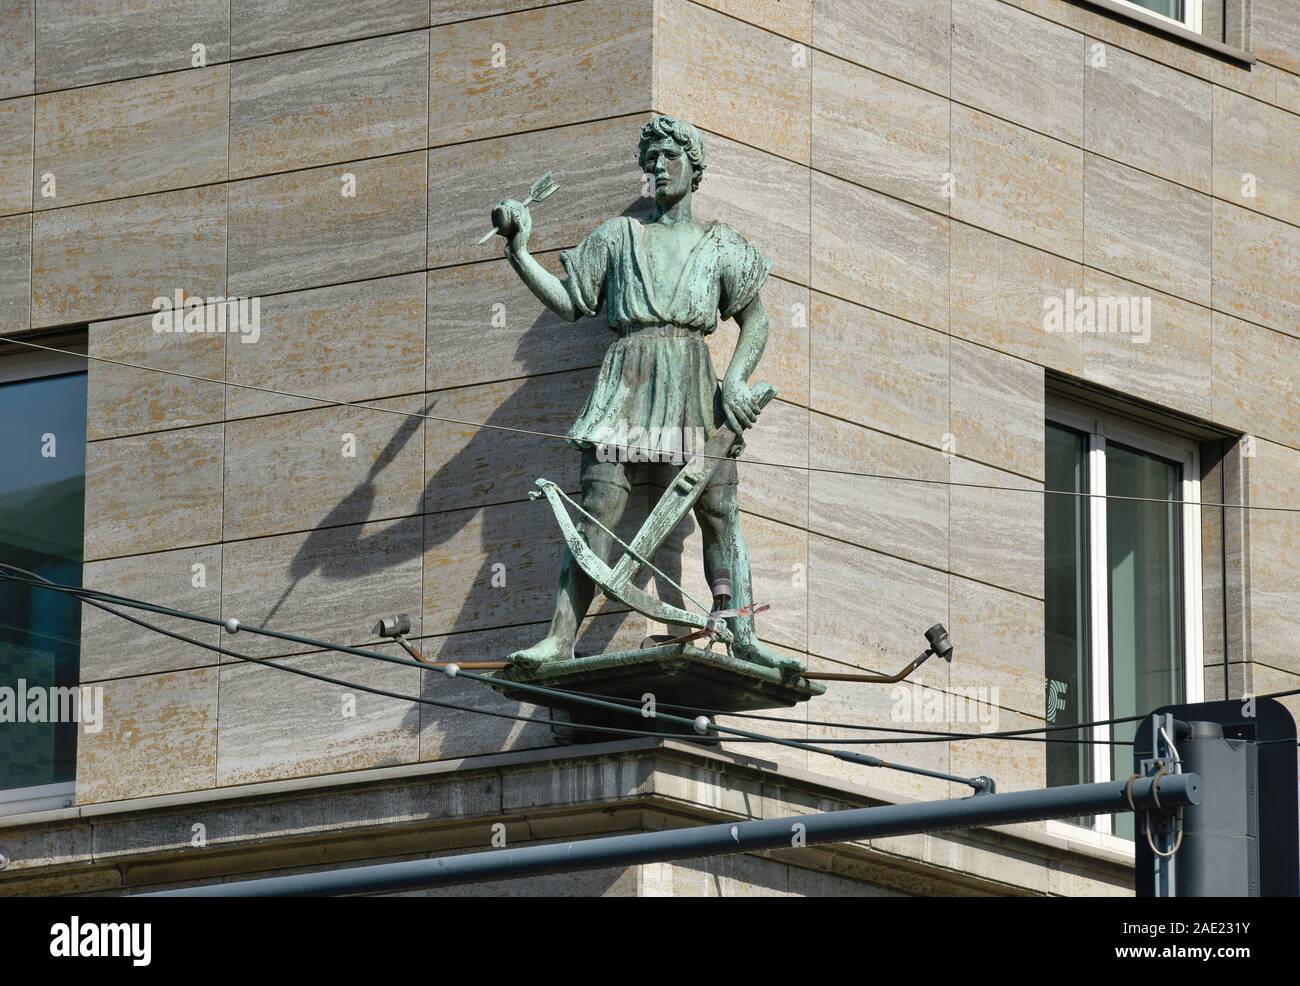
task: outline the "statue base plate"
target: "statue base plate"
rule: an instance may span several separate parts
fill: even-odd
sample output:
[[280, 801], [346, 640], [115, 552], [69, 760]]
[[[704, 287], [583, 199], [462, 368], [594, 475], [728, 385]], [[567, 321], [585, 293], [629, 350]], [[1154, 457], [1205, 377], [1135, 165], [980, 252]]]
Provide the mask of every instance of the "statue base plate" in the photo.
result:
[[[541, 696], [510, 686], [514, 683], [541, 685], [586, 695], [626, 700], [638, 711], [647, 693], [654, 695], [659, 711], [693, 719], [697, 708], [729, 713], [791, 707], [825, 692], [825, 685], [730, 656], [684, 644], [678, 644], [615, 652], [546, 663], [532, 670], [513, 665], [491, 676], [500, 683], [494, 686], [511, 700], [551, 708], [556, 736], [569, 742], [617, 738], [618, 734], [582, 729], [586, 726], [604, 726], [643, 732], [680, 734], [692, 731], [686, 725], [587, 705], [559, 697]], [[689, 709], [670, 708], [675, 705], [693, 707]]]

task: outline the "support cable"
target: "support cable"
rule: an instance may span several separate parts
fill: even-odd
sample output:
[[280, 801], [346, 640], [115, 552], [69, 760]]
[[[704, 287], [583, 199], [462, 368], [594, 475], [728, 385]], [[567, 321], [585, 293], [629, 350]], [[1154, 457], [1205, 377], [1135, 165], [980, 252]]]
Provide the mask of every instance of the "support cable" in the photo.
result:
[[[329, 650], [433, 672], [446, 673], [445, 669], [412, 659], [245, 625], [236, 620], [204, 616], [123, 596], [43, 580], [36, 582], [0, 572], [0, 581], [57, 591], [76, 596], [93, 605], [95, 600], [144, 610], [162, 615], [224, 627], [230, 632], [244, 631], [297, 643], [319, 650]], [[878, 745], [989, 739], [1021, 739], [1082, 745], [1132, 745], [1132, 741], [1058, 740], [1037, 737], [1036, 733], [1064, 729], [1078, 729], [1110, 722], [1127, 722], [1140, 716], [1066, 726], [984, 733], [958, 733], [769, 717], [752, 717], [794, 725], [808, 725], [878, 732], [916, 734], [872, 740], [836, 739], [797, 741], [811, 744]], [[549, 687], [510, 682], [511, 687], [519, 687], [577, 701], [599, 699], [601, 706], [632, 714], [640, 714], [640, 705], [622, 697], [605, 697]], [[185, 641], [232, 656], [277, 667], [285, 667], [183, 637]], [[171, 632], [110, 609], [116, 615], [147, 628], [172, 636]], [[698, 734], [645, 733], [633, 730], [633, 734], [698, 740]], [[700, 711], [707, 714], [732, 716], [736, 713], [659, 703], [668, 707]], [[760, 734], [743, 734], [756, 741], [782, 743], [781, 739]], [[474, 676], [490, 685], [502, 683], [487, 676]], [[16, 566], [0, 563], [0, 568], [26, 572]], [[458, 668], [454, 676], [469, 676], [471, 672]], [[669, 718], [695, 726], [694, 722], [678, 717]], [[415, 696], [395, 695], [390, 696], [416, 701]], [[350, 683], [331, 679], [332, 683], [346, 685]], [[526, 720], [550, 724], [551, 720]], [[465, 711], [477, 710], [450, 706]], [[232, 621], [237, 630], [230, 631]]]
[[[112, 603], [225, 627], [231, 633], [246, 629], [252, 633], [288, 640], [324, 650], [333, 650], [426, 670], [438, 670], [413, 659], [396, 657], [264, 628], [244, 627], [234, 617], [224, 620], [187, 613], [129, 598], [55, 583], [42, 577], [23, 579], [0, 571], [0, 580], [66, 593], [81, 599]], [[878, 767], [968, 785], [979, 795], [994, 790], [993, 780], [985, 777], [968, 778], [916, 766], [887, 761], [871, 755], [842, 750], [825, 749], [815, 744], [769, 736], [715, 723], [702, 716], [693, 721], [682, 717], [656, 714], [653, 718], [687, 725], [704, 737], [719, 732], [743, 738], [815, 753], [864, 766]], [[583, 705], [637, 715], [638, 711], [627, 706], [529, 683], [510, 682], [510, 688], [549, 697], [561, 697]], [[453, 662], [440, 669], [449, 678], [463, 676], [490, 687], [501, 684], [499, 680], [460, 668]], [[718, 742], [724, 739], [720, 736], [713, 736]], [[4, 565], [9, 570], [16, 566]]]

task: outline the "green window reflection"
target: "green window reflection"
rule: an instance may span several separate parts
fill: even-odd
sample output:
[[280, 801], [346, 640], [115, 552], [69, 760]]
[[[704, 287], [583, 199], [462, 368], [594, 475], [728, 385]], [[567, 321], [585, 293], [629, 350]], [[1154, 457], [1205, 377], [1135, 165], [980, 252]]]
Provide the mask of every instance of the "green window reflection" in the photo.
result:
[[[86, 376], [85, 372], [0, 384], [0, 537], [0, 560], [64, 583], [81, 585], [85, 475]], [[27, 690], [72, 687], [78, 684], [80, 605], [65, 595], [4, 583], [0, 585], [0, 686], [18, 693], [23, 682]], [[0, 722], [0, 791], [73, 781], [75, 774], [76, 722]]]
[[[1156, 456], [1109, 442], [1105, 450], [1108, 499], [1106, 548], [1110, 663], [1110, 717], [1144, 714], [1160, 706], [1181, 701], [1184, 681], [1181, 506], [1181, 466]], [[1132, 774], [1131, 747], [1113, 747], [1112, 777], [1119, 778]], [[1126, 814], [1115, 816], [1116, 834], [1132, 839], [1134, 835], [1133, 817]], [[1126, 723], [1114, 727], [1114, 740], [1133, 740], [1137, 724]], [[1172, 501], [1168, 505], [1117, 498], [1140, 497]]]
[[[1048, 725], [1059, 726], [1091, 720], [1091, 663], [1089, 659], [1088, 614], [1087, 497], [1047, 494], [1045, 506], [1045, 658], [1046, 684], [1045, 707]], [[1087, 493], [1087, 436], [1080, 432], [1049, 422], [1046, 431], [1046, 489], [1076, 494]], [[1095, 779], [1089, 745], [1062, 743], [1048, 744], [1046, 761], [1048, 786], [1088, 783]], [[1054, 739], [1089, 739], [1088, 730], [1062, 730], [1050, 734]], [[1078, 824], [1091, 825], [1093, 820], [1089, 817], [1070, 820]]]
[[1185, 7], [1184, 0], [1128, 0], [1131, 4], [1180, 22], [1185, 21]]

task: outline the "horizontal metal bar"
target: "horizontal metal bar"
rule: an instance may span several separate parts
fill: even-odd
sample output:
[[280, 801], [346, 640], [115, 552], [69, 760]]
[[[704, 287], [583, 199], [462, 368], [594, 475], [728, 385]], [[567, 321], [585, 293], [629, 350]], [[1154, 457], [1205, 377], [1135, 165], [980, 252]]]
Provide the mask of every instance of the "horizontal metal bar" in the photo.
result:
[[[386, 654], [259, 627], [241, 625], [237, 631], [283, 639], [324, 650], [353, 654], [386, 662], [446, 673], [450, 665], [455, 664], [458, 676], [491, 686], [503, 685], [503, 680], [466, 669], [467, 665], [457, 662], [443, 662], [438, 668], [425, 659]], [[158, 606], [122, 596], [47, 582], [19, 578], [0, 572], [0, 580], [77, 595], [86, 599], [219, 625], [226, 625], [228, 621]], [[546, 697], [561, 698], [594, 707], [640, 717], [640, 706], [613, 702], [574, 692], [566, 692], [528, 682], [510, 681], [510, 688]], [[718, 733], [757, 740], [817, 754], [843, 758], [839, 752], [797, 740], [749, 731], [733, 726], [714, 723], [709, 729]], [[905, 772], [927, 774], [967, 785], [978, 791], [985, 789], [984, 780], [950, 775], [937, 775], [925, 770], [882, 760], [878, 766]], [[657, 719], [696, 729], [696, 720], [661, 711], [656, 714]]]
[[[767, 820], [716, 824], [539, 846], [490, 850], [464, 855], [400, 862], [166, 891], [141, 896], [313, 896], [375, 893], [482, 882], [540, 874], [883, 837], [1086, 814], [1128, 812], [1131, 806], [1125, 782], [1111, 782], [977, 796], [960, 799], [837, 811]], [[1194, 772], [1159, 777], [1158, 804], [1167, 809], [1200, 803], [1199, 778]], [[1151, 777], [1132, 781], [1132, 805], [1143, 811], [1157, 808]]]

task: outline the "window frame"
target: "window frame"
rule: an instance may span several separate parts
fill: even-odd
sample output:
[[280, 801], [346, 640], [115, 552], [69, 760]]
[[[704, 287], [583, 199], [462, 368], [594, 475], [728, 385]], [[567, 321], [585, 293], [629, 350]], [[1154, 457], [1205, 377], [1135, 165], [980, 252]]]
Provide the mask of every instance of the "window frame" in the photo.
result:
[[[1089, 494], [1106, 493], [1105, 451], [1108, 440], [1181, 465], [1179, 486], [1183, 504], [1181, 521], [1184, 669], [1184, 702], [1203, 702], [1204, 682], [1200, 484], [1200, 448], [1197, 440], [1062, 397], [1050, 395], [1045, 407], [1045, 422], [1068, 427], [1086, 436], [1085, 487]], [[1087, 647], [1093, 699], [1089, 720], [1110, 719], [1110, 673], [1111, 669], [1106, 544], [1107, 499], [1090, 494], [1086, 514], [1088, 577], [1087, 595]], [[1068, 839], [1133, 856], [1134, 843], [1113, 833], [1113, 816], [1097, 815], [1091, 828], [1057, 819], [1047, 821], [1048, 831]], [[1093, 780], [1099, 782], [1111, 780], [1111, 747], [1099, 744], [1092, 747]], [[1110, 725], [1090, 729], [1092, 739], [1110, 740]]]
[[0, 817], [73, 807], [76, 784], [74, 780], [20, 788], [0, 789]]
[[84, 333], [77, 333], [71, 338], [41, 338], [42, 342], [79, 355], [70, 355], [19, 347], [0, 338], [0, 384], [16, 383], [81, 372], [90, 373], [85, 357], [86, 347]]
[[1130, 0], [1114, 0], [1121, 6], [1138, 11], [1162, 22], [1180, 27], [1198, 34], [1202, 34], [1202, 0], [1183, 0], [1184, 6], [1184, 18], [1180, 20], [1159, 13]]
[[[0, 385], [32, 381], [85, 372], [89, 387], [89, 375], [85, 360], [78, 357], [5, 345], [0, 339]], [[66, 808], [75, 805], [76, 781], [75, 777], [71, 780], [18, 788], [0, 788], [0, 817]], [[86, 348], [84, 334], [78, 333], [72, 338], [41, 339], [52, 345], [78, 353], [84, 353]]]

